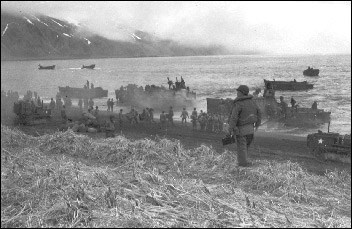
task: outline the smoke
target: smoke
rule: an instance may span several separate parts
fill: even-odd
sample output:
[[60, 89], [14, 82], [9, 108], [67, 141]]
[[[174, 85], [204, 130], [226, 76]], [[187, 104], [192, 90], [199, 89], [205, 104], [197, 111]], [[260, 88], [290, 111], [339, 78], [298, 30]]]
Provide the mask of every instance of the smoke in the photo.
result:
[[221, 45], [232, 51], [263, 52], [273, 54], [309, 54], [350, 53], [351, 47], [351, 2], [345, 2], [200, 2], [163, 2], [69, 2], [53, 2], [49, 1], [33, 2], [13, 2], [1, 1], [1, 9], [19, 13], [43, 14], [83, 25], [95, 32], [111, 39], [131, 40], [131, 34], [136, 29], [144, 31], [164, 39], [170, 39], [190, 45]]

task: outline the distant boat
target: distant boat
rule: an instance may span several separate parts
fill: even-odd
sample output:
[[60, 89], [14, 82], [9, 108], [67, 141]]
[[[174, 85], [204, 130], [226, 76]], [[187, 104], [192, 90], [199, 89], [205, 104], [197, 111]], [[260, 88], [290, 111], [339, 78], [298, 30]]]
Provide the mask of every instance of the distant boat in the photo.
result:
[[55, 69], [55, 65], [49, 66], [43, 66], [39, 64], [38, 67], [39, 70], [54, 70]]
[[319, 69], [315, 69], [308, 67], [308, 69], [304, 70], [303, 73], [304, 76], [318, 76], [319, 74]]
[[94, 69], [95, 68], [95, 64], [91, 64], [93, 65], [87, 65], [89, 66], [82, 65], [82, 68], [80, 69], [85, 69], [83, 68], [90, 69]]
[[65, 87], [59, 87], [59, 91], [62, 97], [66, 97], [67, 96], [71, 98], [98, 98], [107, 97], [108, 95], [108, 90], [104, 90], [100, 87], [92, 88], [94, 89], [76, 88], [75, 88], [67, 86]]
[[290, 91], [298, 91], [311, 89], [313, 88], [313, 84], [310, 84], [306, 82], [308, 81], [298, 82], [296, 80], [292, 81], [269, 81], [264, 79], [265, 88], [270, 89], [281, 91], [289, 90]]

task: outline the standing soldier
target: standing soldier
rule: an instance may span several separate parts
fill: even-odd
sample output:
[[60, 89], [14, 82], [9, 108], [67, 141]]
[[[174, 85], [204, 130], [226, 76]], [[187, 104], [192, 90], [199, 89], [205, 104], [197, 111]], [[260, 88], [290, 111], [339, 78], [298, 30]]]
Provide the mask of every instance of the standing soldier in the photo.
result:
[[62, 122], [65, 123], [67, 122], [67, 118], [65, 106], [64, 104], [61, 111], [61, 114]]
[[281, 114], [286, 120], [287, 116], [287, 109], [288, 105], [287, 104], [284, 100], [284, 97], [282, 96], [280, 96], [280, 105], [279, 103], [281, 111]]
[[110, 111], [110, 97], [107, 101], [107, 111]]
[[120, 111], [118, 115], [119, 127], [120, 131], [122, 129], [123, 121], [123, 109], [120, 109]]
[[247, 161], [247, 157], [248, 149], [254, 137], [254, 126], [256, 130], [257, 130], [261, 123], [261, 113], [259, 108], [253, 100], [252, 101], [253, 96], [248, 94], [249, 90], [248, 86], [244, 85], [240, 85], [237, 89], [237, 97], [234, 101], [231, 113], [229, 119], [229, 133], [236, 136], [237, 146], [237, 160], [239, 166], [249, 166], [253, 164]]
[[169, 110], [168, 117], [168, 121], [172, 124], [170, 125], [175, 126], [174, 121], [173, 123], [173, 118], [174, 114], [172, 106], [171, 105]]
[[110, 108], [111, 112], [113, 112], [113, 108], [114, 104], [113, 97], [110, 101]]
[[194, 110], [192, 113], [191, 117], [193, 126], [193, 130], [196, 130], [197, 128], [197, 119], [198, 115], [195, 107]]
[[153, 108], [150, 108], [149, 111], [149, 118], [151, 123], [152, 123], [156, 122], [154, 120], [154, 112]]
[[90, 98], [89, 101], [88, 105], [93, 108], [94, 106], [94, 102], [92, 98]]
[[219, 119], [217, 114], [215, 114], [213, 118], [213, 129], [215, 133], [218, 133], [219, 131]]
[[183, 110], [180, 117], [182, 118], [182, 126], [184, 122], [185, 126], [187, 122], [187, 118], [189, 118], [188, 111], [187, 113], [186, 108], [183, 108]]
[[115, 129], [113, 119], [113, 115], [110, 115], [109, 119], [107, 120], [105, 124], [105, 128], [106, 138], [110, 137], [114, 137], [114, 133]]
[[84, 109], [87, 109], [88, 107], [88, 98], [85, 97], [83, 100]]
[[212, 114], [208, 114], [206, 129], [207, 131], [212, 132], [213, 130], [213, 120], [214, 122], [213, 116]]
[[82, 104], [83, 102], [81, 98], [79, 98], [78, 105], [80, 110], [82, 110]]
[[161, 112], [160, 117], [161, 129], [164, 129], [162, 130], [166, 129], [166, 116], [164, 111], [162, 111], [162, 114]]
[[49, 107], [52, 111], [53, 110], [55, 109], [55, 102], [52, 97], [51, 100]]

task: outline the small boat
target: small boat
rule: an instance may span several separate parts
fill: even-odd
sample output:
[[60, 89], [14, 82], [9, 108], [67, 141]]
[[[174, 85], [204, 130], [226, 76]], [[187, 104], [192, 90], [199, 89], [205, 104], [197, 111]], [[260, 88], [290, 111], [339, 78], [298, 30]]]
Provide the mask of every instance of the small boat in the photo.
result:
[[94, 69], [95, 68], [95, 64], [91, 64], [93, 65], [87, 65], [89, 66], [82, 65], [82, 68], [80, 69]]
[[43, 66], [39, 64], [38, 67], [39, 70], [51, 70], [55, 69], [55, 65], [49, 66]]
[[67, 86], [65, 87], [59, 87], [59, 91], [62, 97], [66, 97], [67, 96], [71, 98], [100, 98], [107, 97], [108, 95], [108, 90], [104, 90], [100, 87], [96, 87], [92, 89], [79, 88], [75, 88]]
[[270, 89], [281, 91], [289, 90], [290, 91], [299, 91], [311, 89], [313, 88], [313, 84], [310, 84], [306, 82], [308, 81], [298, 82], [296, 80], [292, 81], [269, 81], [264, 79], [265, 88]]
[[318, 76], [319, 74], [319, 69], [315, 69], [308, 67], [308, 69], [304, 70], [303, 73], [304, 76]]

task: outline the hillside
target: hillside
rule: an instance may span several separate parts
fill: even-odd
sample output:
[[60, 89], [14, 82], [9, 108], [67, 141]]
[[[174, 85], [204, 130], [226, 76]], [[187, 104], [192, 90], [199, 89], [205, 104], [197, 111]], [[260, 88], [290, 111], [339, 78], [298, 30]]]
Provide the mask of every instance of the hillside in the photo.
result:
[[263, 160], [255, 160], [256, 166], [249, 168], [235, 168], [230, 165], [237, 161], [228, 150], [220, 154], [204, 145], [191, 149], [185, 149], [180, 141], [161, 138], [153, 140], [146, 138], [134, 141], [121, 136], [109, 139], [93, 139], [87, 136], [75, 134], [71, 131], [53, 133], [35, 137], [26, 134], [16, 129], [12, 130], [1, 125], [1, 210], [1, 227], [8, 227], [351, 227], [351, 175], [344, 171], [327, 171], [322, 175], [316, 175], [308, 172], [297, 163], [288, 161], [282, 162]]
[[127, 34], [131, 39], [128, 41], [111, 40], [90, 31], [87, 28], [54, 18], [46, 16], [24, 15], [14, 15], [1, 11], [1, 60], [38, 59], [59, 59], [82, 58], [121, 57], [171, 56], [204, 55], [210, 55], [227, 54], [227, 52], [222, 46], [194, 47], [180, 44], [171, 40], [160, 39], [142, 31], [137, 30], [133, 33]]

